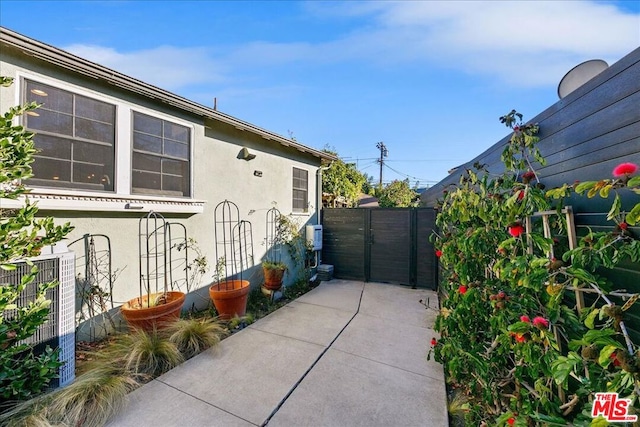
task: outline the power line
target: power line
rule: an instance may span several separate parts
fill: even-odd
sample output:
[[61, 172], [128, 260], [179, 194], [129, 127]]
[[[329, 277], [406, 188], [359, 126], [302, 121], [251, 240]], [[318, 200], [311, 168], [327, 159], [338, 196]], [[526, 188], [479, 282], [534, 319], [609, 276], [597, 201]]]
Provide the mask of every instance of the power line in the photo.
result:
[[379, 157], [367, 158], [353, 157], [347, 156], [345, 157], [340, 157], [340, 159], [344, 161], [346, 159], [367, 160], [377, 160], [378, 158]]
[[[340, 157], [341, 160], [345, 161], [351, 159], [351, 160], [355, 159], [358, 170], [362, 171], [369, 168], [375, 164], [380, 164], [380, 170], [379, 183], [380, 187], [384, 183], [392, 182], [394, 180], [383, 180], [383, 166], [387, 168], [391, 171], [406, 178], [417, 181], [427, 183], [436, 183], [440, 181], [416, 177], [399, 171], [393, 168], [388, 165], [389, 162], [454, 162], [459, 160], [453, 159], [396, 159], [390, 160], [385, 158], [388, 156], [388, 150], [383, 142], [378, 142], [376, 146], [380, 151], [380, 157], [363, 158], [350, 156]], [[373, 160], [373, 162], [369, 162], [362, 165], [359, 164], [360, 161], [366, 161], [368, 160]]]
[[463, 160], [449, 159], [396, 159], [392, 160], [387, 160], [387, 162], [464, 162]]
[[436, 183], [440, 181], [431, 180], [420, 178], [406, 174], [395, 169], [387, 165], [385, 165], [387, 168], [396, 173], [402, 176], [419, 181], [423, 182], [427, 182]]

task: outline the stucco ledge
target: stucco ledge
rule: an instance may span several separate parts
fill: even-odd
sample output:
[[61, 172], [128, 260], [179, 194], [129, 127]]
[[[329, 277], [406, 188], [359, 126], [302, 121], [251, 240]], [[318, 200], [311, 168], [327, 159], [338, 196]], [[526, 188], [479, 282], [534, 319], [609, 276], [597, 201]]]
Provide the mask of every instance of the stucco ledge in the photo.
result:
[[107, 195], [103, 194], [54, 194], [34, 190], [27, 195], [14, 199], [0, 198], [0, 208], [7, 209], [15, 209], [24, 206], [26, 197], [32, 202], [36, 202], [40, 210], [91, 212], [148, 212], [194, 214], [203, 213], [205, 201], [192, 199], [186, 199], [151, 197], [132, 195], [123, 196], [112, 194]]

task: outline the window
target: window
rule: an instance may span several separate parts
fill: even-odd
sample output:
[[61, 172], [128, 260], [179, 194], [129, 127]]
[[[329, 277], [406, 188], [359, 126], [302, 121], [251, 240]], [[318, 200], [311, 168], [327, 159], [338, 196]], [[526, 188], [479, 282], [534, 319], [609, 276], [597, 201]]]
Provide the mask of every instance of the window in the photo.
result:
[[308, 212], [308, 171], [301, 169], [293, 168], [293, 196], [292, 200], [293, 204], [293, 212]]
[[42, 105], [38, 109], [27, 113], [24, 117], [25, 128], [36, 133], [34, 140], [38, 152], [32, 165], [34, 176], [27, 183], [44, 186], [72, 188], [99, 191], [114, 191], [115, 127], [116, 109], [114, 105], [29, 80], [25, 80], [23, 99], [27, 102], [35, 102]]
[[177, 196], [190, 197], [190, 128], [134, 111], [133, 116], [132, 190], [133, 193]]

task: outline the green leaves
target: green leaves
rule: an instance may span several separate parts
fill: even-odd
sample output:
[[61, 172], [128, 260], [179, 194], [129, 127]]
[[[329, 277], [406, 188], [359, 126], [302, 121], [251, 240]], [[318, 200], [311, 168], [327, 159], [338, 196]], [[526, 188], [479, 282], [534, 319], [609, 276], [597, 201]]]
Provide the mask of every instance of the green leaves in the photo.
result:
[[409, 179], [403, 180], [395, 180], [383, 187], [377, 194], [380, 207], [406, 207], [415, 206], [418, 200], [418, 194], [410, 188]]
[[607, 220], [611, 221], [619, 215], [622, 204], [620, 197], [617, 193], [616, 193], [613, 204], [612, 205], [607, 215]]
[[582, 359], [576, 352], [570, 352], [565, 356], [558, 356], [556, 360], [552, 364], [551, 369], [553, 378], [556, 384], [561, 385], [565, 385], [570, 374], [577, 371], [578, 367], [582, 367]]
[[640, 175], [630, 178], [627, 182], [627, 187], [631, 188], [636, 187], [640, 187]]
[[586, 318], [584, 322], [585, 326], [590, 329], [594, 329], [595, 325], [595, 320], [599, 313], [600, 315], [600, 309], [598, 308], [594, 308], [589, 314]]
[[[56, 375], [59, 365], [57, 352], [49, 349], [37, 356], [32, 351], [31, 346], [18, 343], [34, 334], [39, 327], [46, 322], [51, 302], [46, 296], [46, 291], [57, 284], [53, 282], [36, 287], [32, 285], [38, 270], [27, 258], [39, 254], [41, 248], [61, 240], [73, 229], [68, 223], [57, 227], [51, 217], [36, 218], [38, 207], [27, 200], [20, 209], [12, 210], [0, 209], [0, 254], [0, 268], [4, 271], [16, 271], [18, 262], [31, 267], [30, 272], [23, 274], [19, 283], [0, 283], [0, 397], [4, 402], [26, 400], [42, 392]], [[20, 181], [32, 176], [32, 165], [36, 151], [32, 134], [19, 125], [14, 125], [14, 119], [38, 107], [35, 103], [10, 108], [0, 119], [0, 198], [17, 199], [29, 192]], [[29, 303], [17, 304], [19, 296], [27, 290], [30, 294]], [[12, 78], [0, 77], [0, 84], [4, 86], [11, 84]]]
[[613, 345], [606, 345], [600, 352], [599, 359], [598, 357], [598, 362], [601, 366], [606, 367], [612, 362], [611, 355], [616, 351], [618, 347]]
[[[610, 390], [630, 395], [639, 375], [622, 369], [623, 360], [614, 361], [613, 356], [625, 358], [625, 341], [618, 329], [623, 316], [635, 308], [636, 298], [632, 298], [614, 314], [602, 303], [610, 284], [600, 275], [602, 270], [640, 261], [640, 243], [626, 227], [640, 223], [640, 202], [625, 215], [625, 190], [640, 191], [640, 177], [624, 177], [569, 184], [544, 192], [532, 180], [540, 178], [533, 171], [533, 165], [545, 163], [537, 147], [537, 125], [522, 123], [522, 116], [514, 110], [500, 120], [514, 131], [501, 156], [507, 172], [499, 176], [491, 175], [485, 170], [467, 171], [456, 187], [445, 192], [436, 221], [439, 229], [435, 244], [442, 252], [439, 262], [441, 274], [441, 311], [435, 324], [440, 337], [434, 351], [437, 360], [445, 364], [448, 381], [467, 392], [471, 409], [466, 420], [469, 425], [501, 425], [513, 417], [516, 426], [530, 421], [551, 425], [586, 425], [584, 415], [594, 392]], [[567, 226], [562, 208], [565, 197], [599, 197], [612, 201], [607, 217], [612, 227], [588, 231], [573, 250], [568, 249]], [[586, 300], [594, 305], [577, 314], [574, 288], [601, 292]], [[532, 220], [527, 235], [516, 238], [507, 233], [508, 227], [528, 223], [527, 218]], [[558, 397], [558, 389], [578, 400], [568, 409]], [[541, 211], [552, 212], [544, 226], [536, 213]], [[545, 323], [535, 317], [549, 320], [551, 328], [539, 327]], [[551, 237], [545, 237], [544, 227], [550, 229]]]
[[625, 220], [628, 224], [633, 226], [637, 224], [640, 220], [640, 203], [639, 203], [634, 206], [630, 212], [626, 214]]

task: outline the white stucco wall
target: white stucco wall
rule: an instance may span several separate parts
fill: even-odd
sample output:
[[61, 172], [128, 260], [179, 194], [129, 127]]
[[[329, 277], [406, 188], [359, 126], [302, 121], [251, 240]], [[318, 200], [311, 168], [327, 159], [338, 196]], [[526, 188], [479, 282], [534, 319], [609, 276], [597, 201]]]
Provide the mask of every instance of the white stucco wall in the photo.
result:
[[[162, 212], [162, 209], [177, 210], [171, 207], [155, 207], [170, 221], [184, 224], [190, 237], [195, 238], [211, 267], [208, 275], [193, 288], [200, 288], [204, 298], [192, 297], [187, 305], [207, 303], [205, 290], [210, 282], [215, 262], [214, 209], [218, 203], [226, 199], [238, 204], [240, 219], [252, 222], [254, 259], [257, 267], [265, 253], [265, 217], [267, 210], [275, 205], [284, 214], [292, 214], [293, 167], [308, 170], [309, 213], [293, 214], [302, 227], [308, 223], [316, 223], [317, 187], [316, 180], [320, 159], [247, 131], [240, 130], [226, 124], [186, 113], [163, 104], [155, 105], [150, 100], [70, 73], [33, 59], [2, 53], [0, 57], [0, 74], [17, 78], [12, 88], [0, 88], [0, 109], [2, 113], [20, 102], [20, 76], [35, 78], [54, 86], [61, 85], [65, 88], [119, 103], [117, 107], [158, 114], [163, 118], [173, 118], [182, 124], [188, 124], [192, 130], [192, 199], [205, 202], [201, 213]], [[81, 238], [86, 233], [107, 235], [111, 238], [112, 267], [120, 273], [115, 283], [113, 297], [117, 305], [137, 296], [139, 292], [138, 231], [139, 219], [154, 203], [142, 201], [143, 210], [133, 211], [124, 208], [124, 203], [111, 203], [107, 200], [97, 201], [80, 200], [77, 204], [65, 197], [79, 192], [57, 189], [56, 193], [68, 208], [61, 210], [58, 199], [40, 201], [41, 214], [55, 217], [55, 223], [71, 222], [76, 228], [68, 237], [68, 242]], [[121, 142], [116, 140], [117, 161], [130, 171], [130, 154], [122, 151]], [[259, 286], [262, 274], [258, 267], [247, 272], [254, 286]], [[238, 159], [238, 154], [244, 146], [257, 157], [249, 161]], [[126, 128], [117, 130], [117, 139], [130, 132], [129, 122]], [[117, 192], [128, 197], [128, 188], [119, 185]], [[100, 196], [107, 199], [114, 194], [104, 193]], [[262, 177], [255, 176], [253, 171], [261, 171]], [[41, 210], [45, 206], [55, 207], [51, 210]], [[97, 208], [104, 205], [113, 205], [107, 209]], [[80, 251], [82, 245], [73, 245]], [[36, 188], [34, 192], [44, 191]]]

